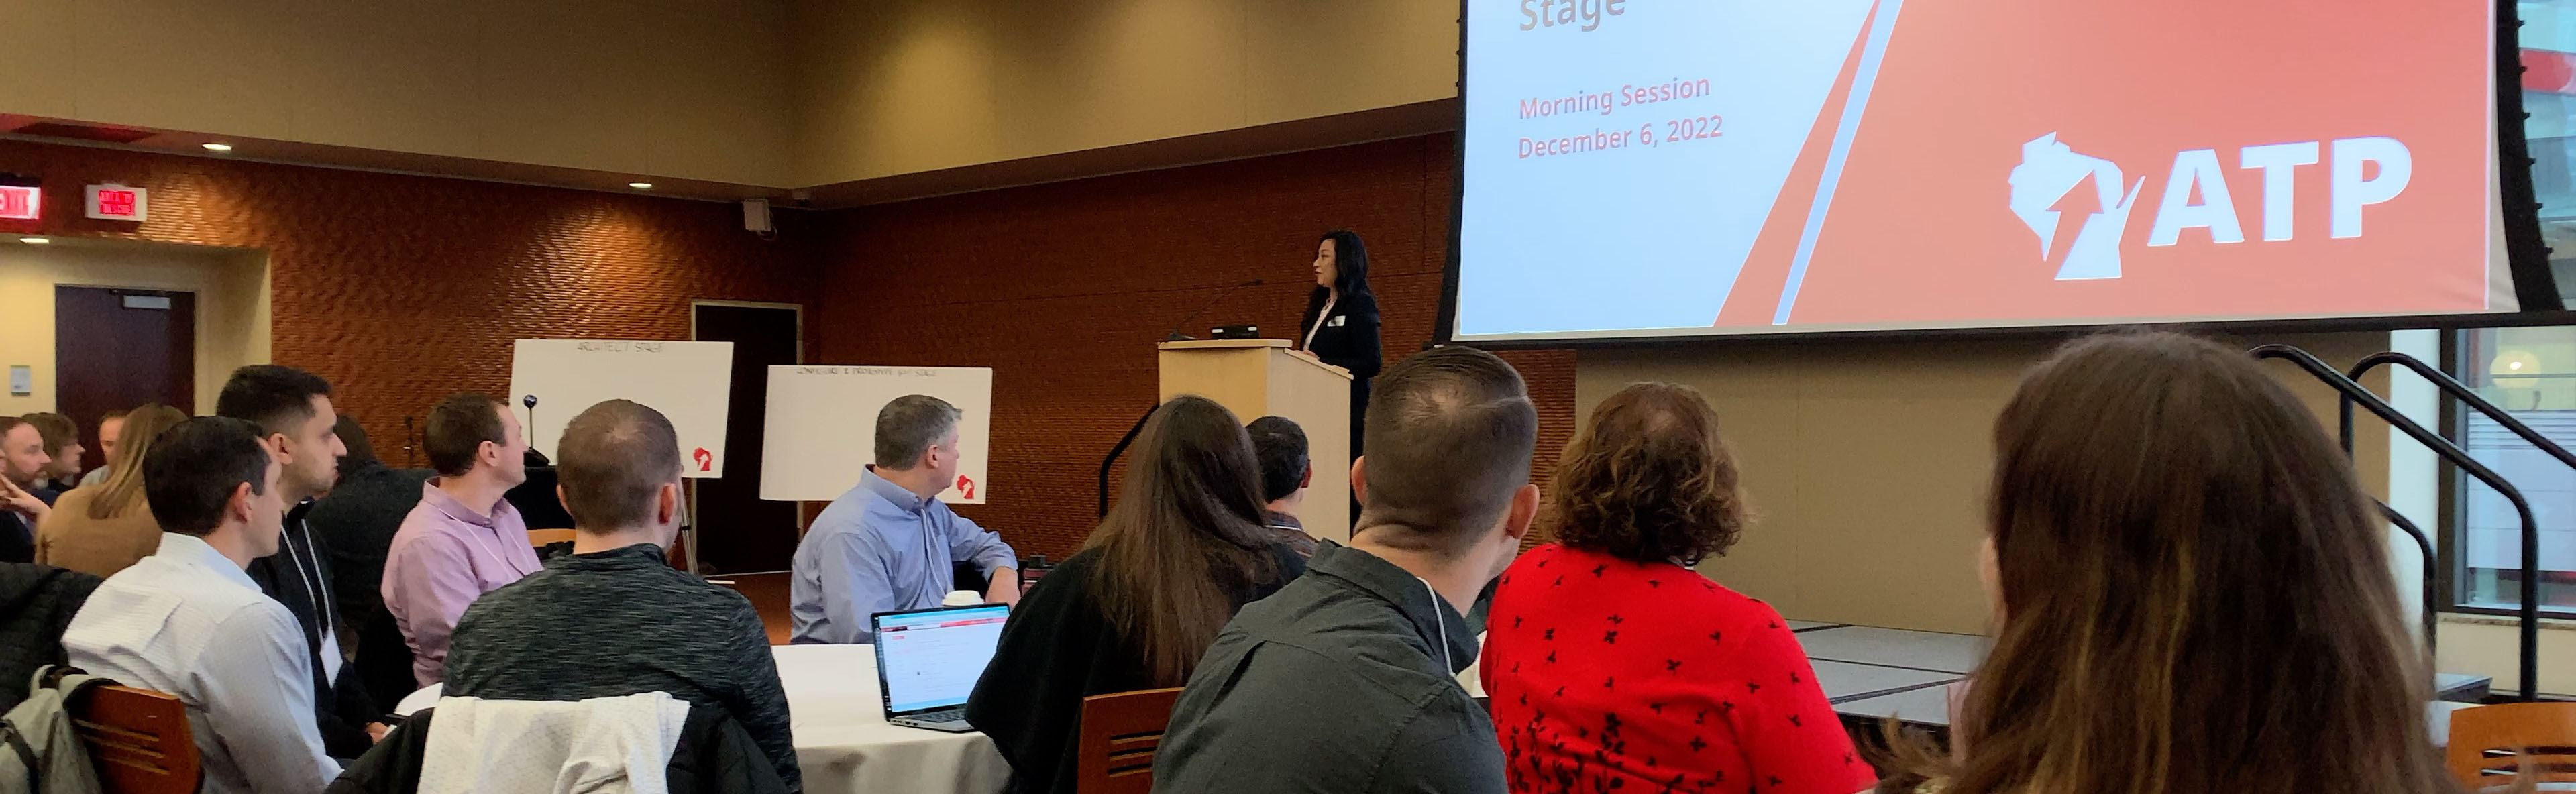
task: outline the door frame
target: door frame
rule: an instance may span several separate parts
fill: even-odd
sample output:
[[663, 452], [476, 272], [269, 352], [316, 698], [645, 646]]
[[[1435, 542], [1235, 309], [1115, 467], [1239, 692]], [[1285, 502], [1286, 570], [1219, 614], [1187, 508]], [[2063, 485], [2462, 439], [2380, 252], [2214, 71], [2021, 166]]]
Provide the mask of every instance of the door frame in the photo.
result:
[[690, 341], [698, 341], [698, 333], [696, 308], [702, 306], [791, 310], [796, 314], [796, 364], [804, 364], [806, 355], [803, 321], [804, 304], [691, 298], [690, 303]]
[[[689, 304], [689, 341], [700, 341], [697, 310], [700, 306], [784, 310], [793, 311], [795, 319], [795, 364], [806, 364], [804, 317], [805, 304], [792, 303], [691, 298]], [[689, 517], [687, 553], [693, 570], [701, 565], [697, 539], [699, 525], [695, 481], [689, 481]], [[796, 503], [796, 528], [800, 537], [808, 527], [803, 503]], [[761, 573], [783, 573], [783, 571], [739, 573], [727, 575], [755, 575]]]

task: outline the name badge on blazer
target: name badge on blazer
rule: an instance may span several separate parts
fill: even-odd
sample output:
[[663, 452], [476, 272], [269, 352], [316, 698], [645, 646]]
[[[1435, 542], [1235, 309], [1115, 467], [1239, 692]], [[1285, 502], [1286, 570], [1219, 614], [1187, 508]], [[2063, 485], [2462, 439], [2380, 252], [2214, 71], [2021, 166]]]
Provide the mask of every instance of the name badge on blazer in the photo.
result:
[[1330, 327], [1342, 327], [1346, 325], [1347, 315], [1337, 315], [1332, 317], [1327, 321], [1326, 325]]

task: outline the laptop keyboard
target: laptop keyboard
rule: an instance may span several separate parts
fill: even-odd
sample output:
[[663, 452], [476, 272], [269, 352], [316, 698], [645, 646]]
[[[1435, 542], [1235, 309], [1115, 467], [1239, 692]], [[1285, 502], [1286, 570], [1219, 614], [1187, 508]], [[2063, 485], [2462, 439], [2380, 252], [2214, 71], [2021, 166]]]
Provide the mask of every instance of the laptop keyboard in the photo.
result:
[[961, 708], [907, 715], [904, 719], [926, 723], [936, 723], [959, 722], [964, 720], [963, 708]]

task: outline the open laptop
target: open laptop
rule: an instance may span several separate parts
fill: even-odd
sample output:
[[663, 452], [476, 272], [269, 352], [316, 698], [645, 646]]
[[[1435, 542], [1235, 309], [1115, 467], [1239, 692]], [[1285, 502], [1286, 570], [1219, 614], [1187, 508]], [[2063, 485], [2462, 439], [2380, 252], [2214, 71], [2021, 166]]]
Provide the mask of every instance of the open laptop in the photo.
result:
[[977, 681], [996, 650], [1009, 607], [1001, 605], [970, 605], [872, 614], [871, 626], [886, 720], [891, 724], [959, 733], [975, 730], [964, 720], [963, 709]]

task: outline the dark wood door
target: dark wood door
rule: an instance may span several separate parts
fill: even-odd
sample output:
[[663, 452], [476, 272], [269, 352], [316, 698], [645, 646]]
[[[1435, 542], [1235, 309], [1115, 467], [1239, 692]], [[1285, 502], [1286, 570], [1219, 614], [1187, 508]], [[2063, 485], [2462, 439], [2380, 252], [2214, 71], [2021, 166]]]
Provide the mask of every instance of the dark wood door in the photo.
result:
[[56, 409], [80, 425], [85, 443], [84, 470], [104, 464], [103, 456], [93, 437], [97, 422], [107, 411], [128, 410], [150, 401], [166, 404], [194, 414], [195, 296], [188, 292], [60, 286], [56, 287]]
[[789, 570], [798, 540], [797, 503], [759, 499], [769, 366], [799, 364], [799, 310], [792, 308], [700, 304], [693, 307], [696, 340], [734, 342], [727, 426], [725, 477], [696, 480], [697, 516], [701, 528], [696, 553], [704, 559], [704, 573], [744, 573]]

